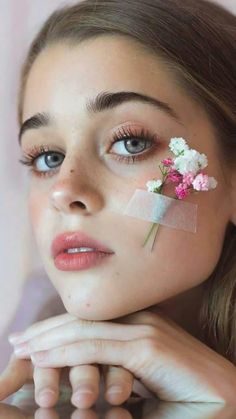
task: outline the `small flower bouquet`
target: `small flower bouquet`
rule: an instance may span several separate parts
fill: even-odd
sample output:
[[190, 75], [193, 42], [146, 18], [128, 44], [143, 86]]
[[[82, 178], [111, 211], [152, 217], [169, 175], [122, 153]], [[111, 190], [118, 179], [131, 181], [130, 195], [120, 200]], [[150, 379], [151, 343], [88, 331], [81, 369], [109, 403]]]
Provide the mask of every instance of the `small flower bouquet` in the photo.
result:
[[[174, 158], [168, 157], [162, 160], [159, 166], [163, 179], [151, 180], [146, 183], [149, 192], [162, 194], [162, 190], [165, 184], [172, 182], [175, 184], [175, 194], [174, 198], [183, 200], [191, 193], [195, 193], [199, 191], [208, 191], [217, 187], [217, 180], [213, 177], [209, 177], [203, 170], [208, 166], [208, 161], [205, 154], [201, 154], [197, 151], [193, 149], [190, 149], [184, 138], [171, 138], [169, 148], [176, 157]], [[154, 222], [143, 244], [144, 247], [154, 229], [160, 225]], [[152, 252], [157, 232], [157, 230], [156, 232], [151, 250]]]

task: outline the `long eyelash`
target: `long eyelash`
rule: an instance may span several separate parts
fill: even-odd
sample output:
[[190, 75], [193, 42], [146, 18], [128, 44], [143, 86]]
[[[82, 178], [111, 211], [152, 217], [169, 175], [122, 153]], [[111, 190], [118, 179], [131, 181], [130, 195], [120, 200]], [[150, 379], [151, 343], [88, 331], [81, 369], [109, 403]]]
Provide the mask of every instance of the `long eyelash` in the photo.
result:
[[[34, 169], [34, 163], [36, 159], [48, 152], [55, 152], [55, 147], [53, 146], [42, 145], [38, 146], [34, 146], [31, 151], [25, 154], [24, 154], [22, 159], [19, 159], [19, 162], [22, 164], [30, 167], [29, 171], [36, 175], [37, 176], [42, 177], [40, 176], [46, 177], [50, 177], [57, 169], [57, 168], [49, 170], [50, 171], [45, 172], [41, 172]], [[57, 153], [61, 153], [58, 150]]]
[[31, 166], [32, 166], [36, 157], [39, 157], [45, 153], [45, 152], [52, 151], [49, 146], [46, 146], [42, 145], [40, 146], [34, 146], [32, 150], [28, 153], [26, 153], [23, 157], [23, 159], [21, 159], [18, 161], [24, 165]]
[[[36, 159], [45, 154], [49, 152], [62, 153], [59, 151], [55, 151], [55, 146], [40, 145], [42, 146], [34, 146], [31, 151], [23, 155], [19, 162], [22, 164], [30, 167], [30, 171], [38, 176], [42, 176], [47, 177], [54, 173], [58, 168], [52, 169], [48, 171], [42, 172], [38, 171], [34, 169], [34, 163]], [[139, 131], [133, 128], [129, 127], [122, 127], [113, 136], [112, 140], [110, 142], [109, 146], [111, 146], [115, 143], [123, 140], [128, 140], [135, 137], [140, 140], [144, 140], [153, 144], [150, 148], [153, 152], [153, 148], [157, 146], [158, 144], [156, 137], [156, 134], [151, 134], [143, 128]], [[146, 158], [148, 152], [141, 152], [136, 155], [125, 156], [112, 154], [114, 155], [113, 159], [131, 164]]]
[[[150, 134], [148, 130], [145, 130], [143, 127], [140, 132], [139, 130], [135, 131], [134, 128], [128, 127], [123, 127], [118, 130], [118, 133], [115, 133], [110, 144], [110, 146], [117, 142], [124, 140], [127, 140], [135, 137], [136, 138], [140, 140], [144, 140], [153, 144], [154, 145], [151, 147], [152, 151], [154, 147], [157, 146], [157, 135], [155, 134]], [[124, 161], [127, 163], [131, 164], [137, 161], [138, 161], [142, 160], [146, 158], [148, 152], [142, 152], [136, 155], [124, 156], [115, 155], [114, 153], [114, 159], [120, 161]]]

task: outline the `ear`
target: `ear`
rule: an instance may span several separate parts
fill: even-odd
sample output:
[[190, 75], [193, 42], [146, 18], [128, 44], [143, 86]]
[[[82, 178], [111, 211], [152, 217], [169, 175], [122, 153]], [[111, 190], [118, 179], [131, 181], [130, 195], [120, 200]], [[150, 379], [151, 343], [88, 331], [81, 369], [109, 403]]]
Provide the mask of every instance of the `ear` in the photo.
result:
[[231, 216], [230, 220], [236, 227], [236, 170], [234, 170], [232, 174], [231, 172], [231, 193], [230, 191], [232, 208], [231, 211]]

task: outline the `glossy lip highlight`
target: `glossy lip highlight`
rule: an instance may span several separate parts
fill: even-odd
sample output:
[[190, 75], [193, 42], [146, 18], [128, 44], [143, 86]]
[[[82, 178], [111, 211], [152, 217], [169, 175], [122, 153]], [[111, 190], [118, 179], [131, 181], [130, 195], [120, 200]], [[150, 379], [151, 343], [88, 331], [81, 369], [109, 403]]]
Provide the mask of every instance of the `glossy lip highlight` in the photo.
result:
[[52, 243], [51, 248], [51, 256], [55, 259], [59, 254], [64, 252], [66, 249], [80, 247], [87, 247], [94, 248], [98, 252], [109, 254], [115, 253], [105, 245], [95, 239], [90, 237], [81, 231], [76, 231], [74, 232], [66, 232], [56, 236]]

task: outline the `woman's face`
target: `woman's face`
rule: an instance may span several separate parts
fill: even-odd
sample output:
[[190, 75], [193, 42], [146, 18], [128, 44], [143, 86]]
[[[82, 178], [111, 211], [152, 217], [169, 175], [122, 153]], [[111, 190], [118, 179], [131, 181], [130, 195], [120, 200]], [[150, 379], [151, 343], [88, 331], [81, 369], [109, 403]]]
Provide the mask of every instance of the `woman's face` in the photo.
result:
[[[68, 312], [84, 319], [105, 320], [115, 318], [152, 306], [203, 283], [212, 272], [220, 256], [226, 227], [230, 217], [230, 205], [216, 142], [212, 127], [203, 109], [184, 94], [157, 58], [144, 51], [133, 41], [117, 36], [110, 37], [103, 36], [71, 47], [61, 44], [45, 49], [37, 58], [30, 72], [26, 87], [23, 108], [23, 122], [37, 113], [49, 112], [53, 120], [52, 125], [25, 130], [22, 136], [22, 150], [24, 154], [32, 153], [32, 148], [44, 146], [54, 151], [54, 165], [40, 156], [34, 163], [34, 169], [39, 172], [30, 174], [29, 209], [32, 226], [46, 272], [60, 295]], [[218, 183], [216, 190], [191, 194], [184, 200], [198, 205], [196, 234], [160, 225], [153, 251], [142, 244], [151, 226], [150, 222], [125, 215], [120, 211], [127, 203], [137, 188], [147, 190], [146, 181], [162, 177], [158, 165], [163, 158], [171, 155], [168, 145], [172, 137], [184, 137], [190, 146], [208, 157], [207, 173], [217, 179]], [[51, 255], [51, 243], [57, 235], [66, 232], [74, 232], [79, 230], [100, 241], [113, 251], [113, 255], [105, 258], [102, 264], [78, 271], [65, 271], [57, 268]], [[176, 118], [165, 110], [148, 103], [133, 100], [117, 103], [113, 107], [94, 112], [85, 105], [103, 92], [116, 93], [125, 91], [146, 95], [168, 104], [175, 114]], [[144, 129], [154, 139], [145, 143], [141, 140], [131, 142], [123, 141], [110, 145], [111, 138], [124, 130], [133, 132], [136, 139]], [[167, 196], [174, 196], [174, 185], [163, 190]], [[131, 155], [136, 155], [137, 160], [132, 162]]]

